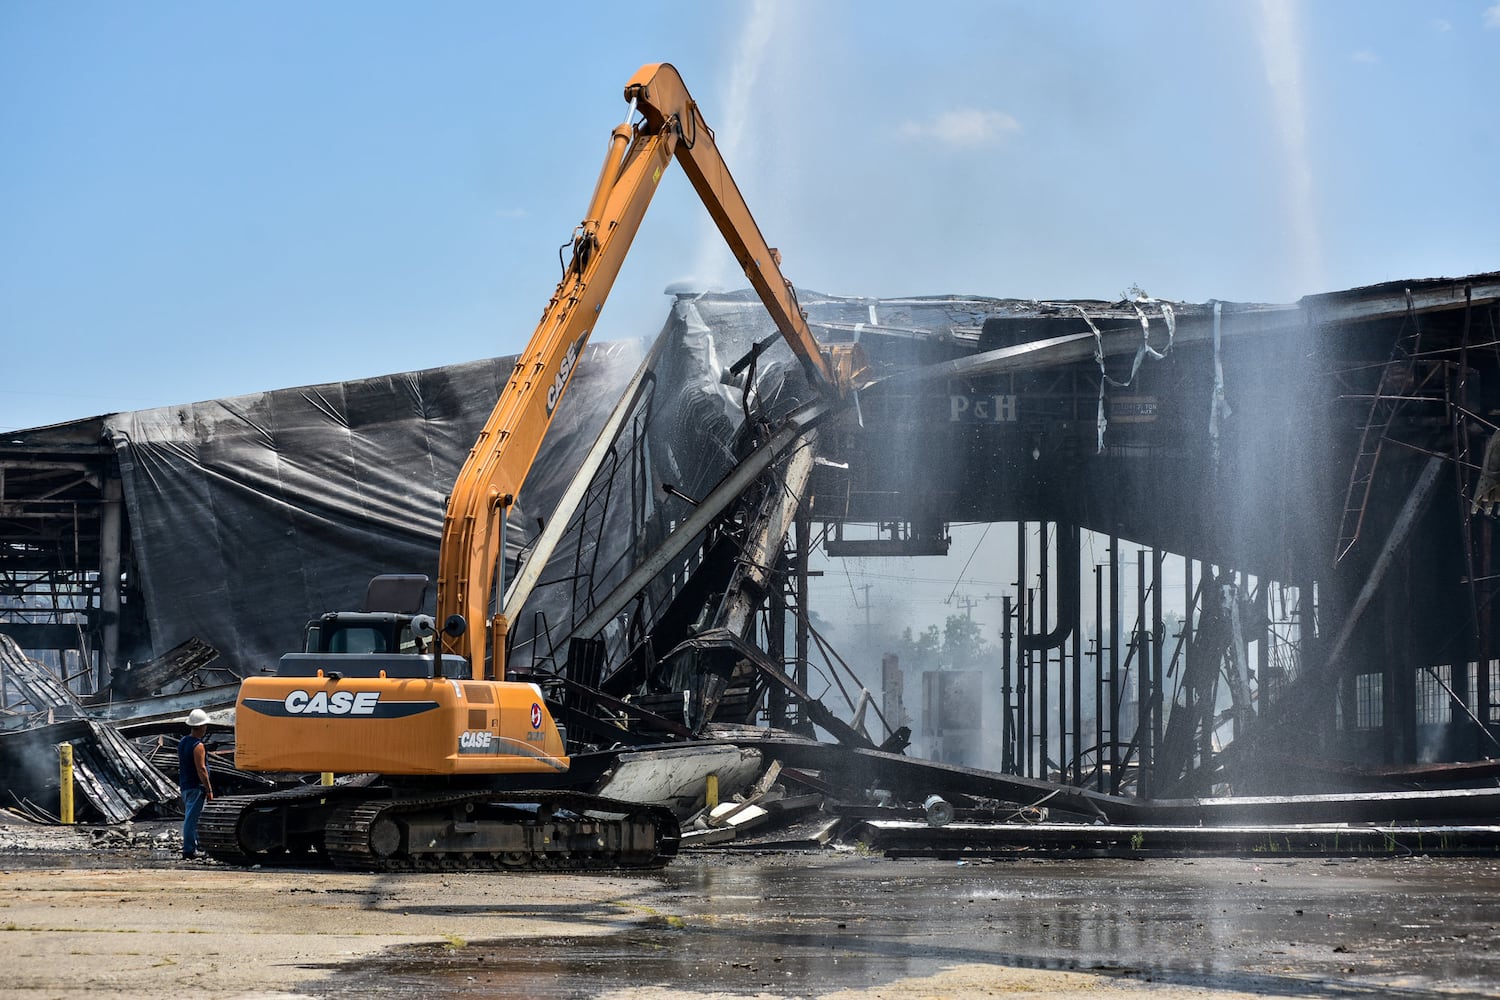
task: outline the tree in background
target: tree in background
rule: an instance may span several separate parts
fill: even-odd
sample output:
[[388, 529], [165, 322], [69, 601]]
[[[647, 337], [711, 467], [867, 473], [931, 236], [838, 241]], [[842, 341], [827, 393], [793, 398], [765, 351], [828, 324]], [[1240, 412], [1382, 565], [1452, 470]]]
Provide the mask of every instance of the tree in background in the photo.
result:
[[914, 672], [933, 669], [982, 669], [995, 663], [997, 655], [996, 647], [984, 638], [981, 624], [964, 615], [949, 615], [941, 632], [935, 624], [915, 636], [909, 626], [903, 631], [897, 650], [904, 668]]

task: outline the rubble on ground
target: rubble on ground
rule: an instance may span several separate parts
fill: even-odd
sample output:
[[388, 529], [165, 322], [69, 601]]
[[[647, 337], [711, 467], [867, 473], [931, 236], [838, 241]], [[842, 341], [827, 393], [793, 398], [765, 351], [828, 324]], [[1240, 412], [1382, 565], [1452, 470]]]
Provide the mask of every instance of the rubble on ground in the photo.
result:
[[[192, 708], [209, 709], [220, 733], [231, 727], [237, 682], [220, 668], [213, 668], [218, 653], [199, 640], [190, 640], [161, 657], [120, 673], [111, 688], [94, 697], [78, 695], [44, 663], [28, 657], [11, 637], [0, 633], [0, 806], [34, 822], [46, 823], [59, 821], [60, 745], [72, 746], [76, 819], [117, 825], [144, 816], [172, 815], [180, 809], [176, 778], [175, 737], [182, 733], [182, 717]], [[260, 790], [277, 784], [262, 776], [235, 771], [220, 754], [210, 759], [210, 768], [226, 790]]]

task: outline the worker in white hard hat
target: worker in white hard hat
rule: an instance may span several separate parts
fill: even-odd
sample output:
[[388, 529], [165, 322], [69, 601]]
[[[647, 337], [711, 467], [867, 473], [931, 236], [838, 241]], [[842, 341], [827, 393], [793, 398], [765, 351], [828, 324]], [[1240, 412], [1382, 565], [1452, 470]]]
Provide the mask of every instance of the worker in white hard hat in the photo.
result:
[[178, 746], [179, 768], [179, 784], [184, 809], [182, 854], [185, 860], [192, 860], [200, 856], [197, 847], [197, 826], [206, 801], [214, 798], [206, 760], [206, 750], [203, 739], [207, 732], [210, 717], [203, 709], [193, 709], [185, 720], [190, 733], [180, 740]]

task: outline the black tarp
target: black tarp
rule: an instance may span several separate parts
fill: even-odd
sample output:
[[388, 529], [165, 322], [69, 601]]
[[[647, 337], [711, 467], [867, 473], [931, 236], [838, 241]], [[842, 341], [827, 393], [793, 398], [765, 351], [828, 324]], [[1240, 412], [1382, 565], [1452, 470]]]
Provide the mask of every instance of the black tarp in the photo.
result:
[[[103, 430], [116, 449], [153, 656], [195, 635], [220, 651], [227, 666], [243, 675], [274, 665], [281, 653], [299, 648], [305, 621], [325, 611], [357, 609], [370, 576], [387, 572], [424, 573], [434, 578], [445, 495], [514, 366], [512, 356], [419, 371], [105, 416]], [[662, 496], [662, 482], [700, 497], [734, 465], [746, 399], [720, 379], [724, 370], [775, 329], [758, 298], [747, 292], [678, 297], [667, 320], [650, 390], [631, 421], [617, 459], [602, 471], [591, 526], [558, 551], [516, 630], [520, 647], [544, 613], [548, 629], [563, 633], [578, 616], [682, 515], [684, 500]], [[646, 351], [639, 341], [591, 344], [511, 515], [510, 550], [513, 558], [552, 507]], [[801, 303], [821, 340], [874, 339], [882, 357], [906, 364], [973, 350], [954, 341], [961, 331], [974, 337], [995, 300], [945, 298], [886, 300], [835, 298], [804, 293]], [[789, 349], [779, 342], [758, 360], [754, 373], [761, 404], [774, 413], [807, 391]]]
[[[424, 573], [434, 578], [445, 496], [514, 366], [514, 358], [498, 358], [435, 369], [119, 414], [106, 418], [106, 432], [116, 445], [153, 648], [162, 651], [193, 635], [206, 640], [242, 675], [275, 664], [281, 653], [300, 647], [304, 622], [326, 610], [357, 609], [370, 576], [385, 572]], [[598, 423], [637, 364], [642, 350], [636, 341], [590, 347], [512, 518], [519, 529], [559, 491], [573, 456], [590, 443]]]

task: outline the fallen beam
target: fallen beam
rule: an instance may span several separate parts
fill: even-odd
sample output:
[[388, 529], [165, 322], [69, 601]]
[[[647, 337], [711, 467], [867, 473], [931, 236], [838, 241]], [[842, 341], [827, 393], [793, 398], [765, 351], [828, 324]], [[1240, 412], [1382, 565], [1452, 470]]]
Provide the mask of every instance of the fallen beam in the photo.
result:
[[1500, 826], [1284, 825], [1203, 827], [1185, 826], [1042, 824], [977, 824], [953, 823], [939, 828], [909, 820], [868, 820], [851, 829], [847, 837], [892, 857], [978, 858], [1023, 855], [1122, 856], [1241, 855], [1275, 857], [1346, 855], [1491, 854], [1500, 848]]
[[1340, 823], [1412, 823], [1446, 825], [1470, 822], [1485, 823], [1500, 820], [1500, 787], [1281, 796], [1252, 796], [1188, 799], [1134, 799], [1041, 780], [913, 758], [884, 751], [827, 744], [768, 732], [765, 737], [731, 741], [760, 748], [768, 756], [794, 768], [819, 771], [821, 778], [851, 797], [873, 788], [887, 789], [903, 801], [919, 801], [931, 794], [995, 800], [1077, 816], [1090, 821], [1121, 825], [1232, 827], [1245, 825]]
[[560, 645], [565, 646], [570, 638], [592, 638], [611, 622], [634, 600], [637, 594], [689, 547], [700, 534], [732, 504], [769, 465], [795, 446], [801, 437], [835, 410], [827, 401], [818, 400], [800, 407], [789, 416], [778, 430], [741, 462], [708, 494], [661, 544], [650, 554], [581, 621]]

